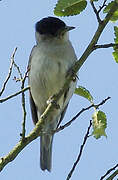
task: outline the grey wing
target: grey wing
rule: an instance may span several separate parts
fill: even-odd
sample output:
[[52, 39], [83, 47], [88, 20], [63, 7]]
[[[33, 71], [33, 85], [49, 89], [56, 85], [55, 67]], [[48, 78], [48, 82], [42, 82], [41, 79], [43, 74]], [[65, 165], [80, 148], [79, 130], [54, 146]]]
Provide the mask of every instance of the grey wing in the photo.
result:
[[62, 121], [66, 112], [68, 105], [69, 104], [67, 104], [63, 111], [62, 111], [60, 119], [57, 125], [57, 129], [58, 128]]
[[32, 119], [35, 125], [38, 121], [37, 110], [37, 109], [31, 94], [31, 92], [29, 92], [30, 100], [30, 107], [31, 109]]
[[[32, 119], [35, 125], [38, 121], [37, 110], [37, 109], [32, 96], [31, 92], [29, 91], [30, 105], [32, 117]], [[30, 86], [30, 79], [29, 81], [30, 71], [30, 66], [32, 57], [33, 51], [34, 50], [36, 46], [35, 45], [32, 49], [29, 59], [28, 66], [29, 71], [28, 78], [28, 83]]]
[[57, 129], [58, 128], [63, 119], [66, 112], [67, 108], [70, 100], [67, 101], [68, 103], [67, 103], [66, 102], [67, 99], [68, 99], [68, 96], [70, 92], [69, 91], [71, 88], [72, 87], [68, 88], [64, 95], [64, 103], [65, 103], [67, 104], [65, 107], [62, 112], [61, 115], [60, 119], [57, 125]]
[[[29, 57], [28, 68], [30, 68], [31, 61], [33, 52], [36, 46], [36, 44], [32, 49]], [[29, 70], [29, 72], [30, 72], [30, 71]]]
[[[61, 114], [60, 120], [59, 121], [57, 125], [57, 129], [58, 128], [62, 121], [66, 112], [69, 102], [68, 103], [65, 107]], [[64, 95], [64, 102], [62, 103], [64, 103], [66, 99], [69, 92], [69, 88], [68, 88]]]

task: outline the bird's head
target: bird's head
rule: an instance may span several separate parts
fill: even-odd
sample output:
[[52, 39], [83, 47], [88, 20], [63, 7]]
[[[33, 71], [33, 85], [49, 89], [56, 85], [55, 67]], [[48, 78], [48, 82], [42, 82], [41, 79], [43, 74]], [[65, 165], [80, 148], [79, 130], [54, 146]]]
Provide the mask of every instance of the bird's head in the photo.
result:
[[58, 18], [54, 17], [48, 17], [44, 18], [36, 23], [35, 30], [36, 28], [36, 39], [39, 43], [41, 39], [53, 38], [60, 39], [64, 39], [65, 36], [67, 36], [68, 32], [69, 31], [75, 28], [76, 27], [68, 26], [63, 22], [63, 21]]

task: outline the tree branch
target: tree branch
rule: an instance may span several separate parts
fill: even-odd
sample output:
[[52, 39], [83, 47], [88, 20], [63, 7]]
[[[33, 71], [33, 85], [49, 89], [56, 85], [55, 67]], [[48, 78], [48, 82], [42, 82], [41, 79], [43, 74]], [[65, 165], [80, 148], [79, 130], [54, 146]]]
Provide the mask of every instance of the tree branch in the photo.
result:
[[93, 107], [95, 107], [97, 109], [102, 105], [105, 103], [106, 103], [106, 100], [107, 102], [110, 98], [111, 97], [107, 97], [107, 98], [103, 100], [98, 104], [94, 105], [96, 104], [93, 104], [85, 108], [84, 108], [79, 112], [68, 122], [62, 126], [61, 126], [54, 131], [52, 132], [56, 133], [54, 132], [58, 132], [64, 129], [72, 124], [72, 122], [73, 122], [84, 112], [88, 110]]
[[[20, 134], [22, 137], [23, 142], [25, 138], [25, 134], [26, 130], [25, 128], [26, 120], [26, 114], [25, 101], [25, 94], [23, 90], [22, 95], [22, 105], [23, 115], [22, 128], [22, 133]], [[25, 73], [24, 77], [22, 78], [21, 85], [21, 90], [25, 89], [24, 88], [26, 77], [27, 79], [28, 69]]]
[[102, 10], [106, 5], [106, 1], [108, 0], [104, 0], [102, 6], [100, 6], [98, 10], [96, 8], [94, 4], [94, 1], [91, 0], [90, 3], [96, 16], [97, 20], [99, 24], [103, 22], [102, 21], [100, 17], [100, 15], [99, 15]]
[[0, 99], [0, 103], [6, 102], [8, 100], [22, 93], [23, 92], [27, 91], [28, 89], [29, 91], [29, 86], [25, 88], [9, 96], [5, 98]]
[[90, 3], [96, 16], [97, 20], [99, 24], [102, 22], [100, 18], [99, 14], [95, 6], [93, 1], [90, 1]]
[[118, 48], [118, 44], [112, 43], [108, 43], [110, 44], [97, 45], [95, 45], [94, 50], [98, 49], [103, 48], [115, 47]]
[[14, 62], [16, 61], [12, 62], [14, 63], [14, 65], [16, 68], [20, 77], [20, 79], [16, 78], [16, 81], [20, 81], [21, 83], [21, 92], [22, 90], [21, 94], [22, 92], [22, 106], [23, 114], [22, 129], [22, 133], [20, 135], [22, 138], [23, 141], [25, 137], [25, 132], [26, 132], [25, 128], [26, 120], [26, 115], [25, 100], [25, 95], [24, 91], [22, 91], [24, 89], [25, 83], [26, 77], [27, 79], [28, 69], [25, 73], [23, 78], [23, 76], [19, 66]]
[[[108, 170], [108, 171], [99, 179], [102, 180], [114, 170], [118, 167], [118, 164], [116, 164], [116, 165]], [[108, 178], [105, 180], [112, 180], [114, 178], [111, 179], [109, 178], [114, 177], [117, 175], [118, 174], [118, 170], [116, 171]], [[115, 175], [115, 176], [114, 176], [114, 175]]]
[[6, 87], [7, 83], [9, 80], [11, 76], [12, 71], [14, 63], [14, 59], [17, 49], [17, 47], [16, 47], [13, 52], [11, 56], [11, 61], [8, 74], [5, 81], [4, 82], [0, 92], [0, 97], [2, 95]]
[[15, 62], [14, 60], [14, 65], [17, 70], [21, 80], [22, 78], [23, 80], [22, 74], [20, 68]]
[[[97, 44], [98, 40], [107, 24], [114, 13], [117, 9], [118, 5], [118, 2], [115, 0], [112, 7], [105, 17], [103, 21], [99, 24], [94, 36], [93, 37], [90, 43], [86, 49], [83, 54], [80, 58], [75, 64], [72, 69], [73, 69], [73, 72], [77, 73], [81, 67], [85, 62], [88, 57], [94, 50], [95, 45]], [[68, 82], [67, 83], [68, 85]]]
[[99, 13], [100, 13], [105, 6], [106, 8], [106, 4], [107, 0], [104, 0], [102, 6], [99, 6], [98, 14]]
[[113, 174], [109, 176], [106, 180], [113, 180], [116, 175], [118, 175], [118, 170], [116, 170]]
[[71, 178], [72, 174], [74, 171], [76, 167], [79, 162], [82, 155], [83, 150], [89, 136], [89, 132], [92, 125], [92, 120], [90, 120], [90, 123], [84, 138], [84, 140], [80, 148], [80, 149], [77, 159], [74, 164], [71, 170], [68, 175], [66, 180], [69, 180]]
[[23, 149], [31, 142], [41, 135], [42, 133], [43, 127], [45, 123], [45, 122], [49, 120], [48, 118], [54, 113], [55, 104], [52, 101], [48, 106], [45, 111], [41, 116], [35, 127], [29, 134], [29, 135], [24, 138], [25, 139], [21, 138], [21, 139], [15, 147], [5, 156], [0, 159], [0, 171], [2, 171], [2, 170], [9, 162], [13, 161], [16, 157], [22, 150]]
[[[52, 101], [48, 106], [44, 113], [41, 116], [41, 117], [37, 123], [35, 127], [27, 137], [21, 138], [21, 139], [18, 143], [11, 151], [12, 152], [9, 152], [6, 156], [1, 158], [0, 163], [0, 170], [1, 172], [4, 167], [5, 166], [10, 162], [14, 160], [15, 158], [22, 150], [23, 149], [31, 142], [41, 135], [42, 134], [42, 130], [45, 123], [48, 119], [48, 118], [53, 111], [55, 107], [55, 105]], [[92, 107], [94, 107], [94, 105], [92, 105], [87, 108], [84, 108], [86, 109], [80, 111], [71, 121], [64, 125], [65, 126], [64, 128], [62, 127], [58, 128], [57, 131], [58, 132], [68, 126], [67, 125], [67, 124], [71, 124], [74, 119], [78, 117], [77, 116], [82, 113], [81, 111], [85, 112], [83, 111], [90, 109]], [[107, 98], [97, 105], [96, 106], [98, 107], [106, 102], [110, 97]]]

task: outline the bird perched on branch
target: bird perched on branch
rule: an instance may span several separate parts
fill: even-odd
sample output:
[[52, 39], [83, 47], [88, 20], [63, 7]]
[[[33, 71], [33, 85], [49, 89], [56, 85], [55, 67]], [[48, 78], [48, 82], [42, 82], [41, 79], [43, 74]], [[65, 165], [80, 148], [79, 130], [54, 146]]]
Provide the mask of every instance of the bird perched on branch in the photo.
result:
[[[36, 34], [36, 44], [33, 48], [30, 55], [29, 62], [29, 75], [30, 97], [30, 101], [32, 117], [34, 124], [36, 124], [40, 118], [41, 115], [45, 110], [47, 106], [47, 101], [50, 97], [59, 92], [59, 91], [63, 86], [66, 81], [66, 77], [67, 73], [74, 64], [77, 58], [75, 52], [69, 39], [69, 31], [75, 28], [74, 27], [68, 26], [61, 20], [55, 17], [46, 17], [36, 23], [35, 29], [36, 29], [35, 36]], [[51, 171], [52, 147], [53, 135], [49, 133], [51, 130], [55, 130], [63, 118], [67, 108], [70, 99], [74, 92], [76, 84], [76, 81], [72, 81], [69, 86], [67, 91], [62, 95], [58, 102], [59, 108], [55, 109], [51, 115], [51, 117], [46, 121], [44, 125], [43, 132], [40, 137], [40, 166], [42, 170], [46, 170]]]

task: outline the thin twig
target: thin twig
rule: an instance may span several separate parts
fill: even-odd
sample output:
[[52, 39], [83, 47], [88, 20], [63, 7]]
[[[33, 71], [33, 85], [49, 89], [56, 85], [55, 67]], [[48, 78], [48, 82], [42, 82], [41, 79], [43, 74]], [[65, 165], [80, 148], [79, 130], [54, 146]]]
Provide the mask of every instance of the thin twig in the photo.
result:
[[17, 70], [21, 80], [23, 79], [23, 78], [20, 68], [15, 62], [14, 60], [14, 66], [15, 66]]
[[111, 97], [107, 97], [107, 98], [103, 100], [98, 104], [94, 105], [96, 104], [93, 104], [89, 106], [86, 108], [84, 108], [79, 112], [68, 122], [62, 126], [61, 126], [54, 131], [52, 132], [55, 133], [56, 133], [62, 130], [71, 125], [71, 123], [75, 121], [82, 113], [88, 110], [93, 107], [95, 107], [97, 109], [102, 105], [105, 103], [106, 103], [106, 100], [107, 102], [110, 98]]
[[[109, 176], [106, 180], [113, 180], [114, 178], [114, 177], [118, 175], [118, 171], [117, 169], [114, 173]], [[117, 178], [117, 180], [118, 180], [118, 179]]]
[[29, 86], [25, 88], [9, 96], [5, 98], [0, 99], [0, 103], [2, 103], [20, 94], [23, 92], [27, 91], [27, 89], [28, 91], [30, 87]]
[[100, 17], [100, 13], [105, 6], [106, 6], [106, 1], [108, 0], [104, 0], [102, 6], [99, 6], [99, 9], [97, 10], [94, 4], [94, 1], [90, 1], [91, 5], [96, 16], [97, 20], [99, 24], [103, 22], [102, 21]]
[[101, 12], [104, 7], [106, 7], [106, 4], [107, 0], [104, 0], [102, 6], [99, 7], [98, 14]]
[[11, 61], [8, 74], [5, 81], [4, 82], [0, 92], [0, 97], [2, 95], [6, 87], [7, 83], [9, 80], [11, 76], [12, 71], [14, 62], [14, 58], [17, 50], [17, 47], [16, 47], [13, 52], [10, 59], [11, 59]]
[[24, 91], [22, 91], [23, 90], [25, 85], [25, 81], [27, 77], [28, 69], [25, 73], [23, 78], [23, 76], [19, 66], [15, 63], [15, 62], [14, 60], [14, 65], [16, 68], [20, 77], [20, 79], [15, 79], [18, 81], [19, 80], [21, 82], [21, 86], [22, 96], [22, 106], [23, 114], [22, 129], [22, 133], [20, 134], [22, 138], [22, 142], [25, 138], [25, 134], [26, 130], [25, 129], [26, 119], [26, 115], [25, 100], [25, 95]]
[[99, 24], [102, 22], [100, 18], [99, 14], [95, 6], [93, 1], [90, 1], [92, 7], [97, 19]]
[[100, 179], [101, 180], [102, 180], [114, 170], [118, 167], [118, 164], [116, 164], [116, 165], [108, 170]]
[[77, 159], [74, 164], [71, 170], [68, 175], [66, 180], [69, 180], [71, 178], [72, 174], [74, 171], [76, 167], [79, 162], [82, 155], [83, 150], [89, 136], [89, 132], [92, 125], [92, 120], [90, 120], [90, 123], [84, 138], [84, 140], [80, 148], [80, 149]]
[[[26, 130], [25, 128], [26, 120], [26, 114], [25, 101], [25, 94], [26, 93], [22, 92], [22, 102], [23, 116], [22, 129], [22, 136], [21, 134], [23, 142], [25, 138], [25, 134]], [[28, 71], [29, 70], [27, 70], [24, 75], [24, 78], [22, 79], [21, 90], [24, 89], [25, 81], [27, 77]]]
[[111, 97], [108, 96], [106, 99], [102, 100], [102, 102], [97, 105], [95, 105], [93, 106], [97, 109], [100, 107], [98, 106], [102, 106], [105, 102], [106, 104], [106, 100], [107, 102]]
[[[102, 21], [103, 22], [99, 24], [97, 29], [90, 43], [82, 55], [79, 59], [75, 64], [72, 69], [74, 73], [78, 72], [78, 71], [82, 66], [90, 54], [94, 51], [94, 47], [97, 43], [104, 29], [110, 20], [114, 13], [117, 9], [118, 5], [118, 1], [113, 1], [113, 3], [112, 7], [109, 11], [105, 17]], [[68, 83], [70, 79], [66, 81], [67, 83], [68, 85]], [[66, 84], [65, 85], [66, 87]]]
[[108, 43], [110, 44], [97, 45], [94, 46], [94, 50], [98, 49], [103, 48], [115, 47], [118, 48], [118, 44], [112, 43]]

